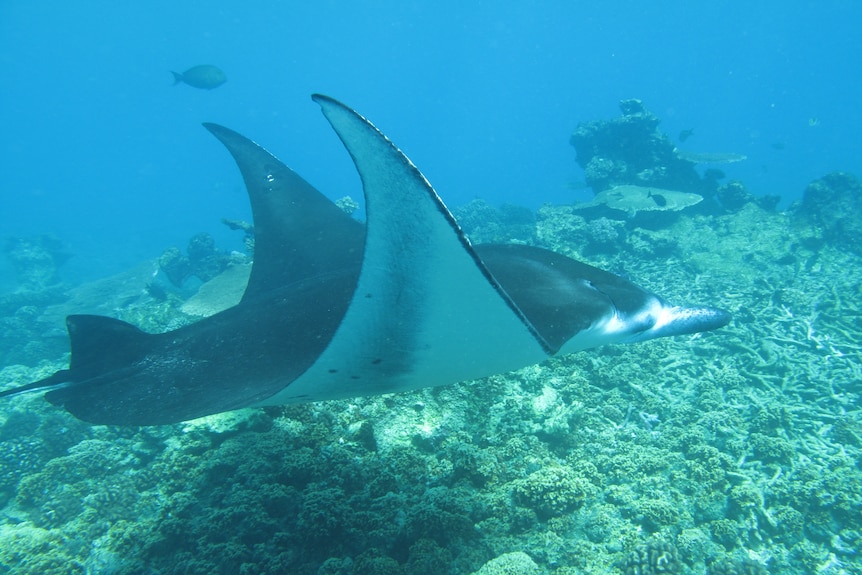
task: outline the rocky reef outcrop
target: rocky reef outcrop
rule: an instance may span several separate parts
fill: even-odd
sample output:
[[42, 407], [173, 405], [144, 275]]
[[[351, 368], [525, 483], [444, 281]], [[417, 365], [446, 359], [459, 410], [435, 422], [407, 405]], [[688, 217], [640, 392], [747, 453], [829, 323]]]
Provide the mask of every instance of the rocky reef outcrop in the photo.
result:
[[232, 261], [232, 255], [217, 248], [213, 237], [207, 233], [198, 233], [189, 240], [185, 256], [178, 247], [167, 248], [159, 258], [160, 267], [172, 284], [180, 288], [187, 279], [193, 276], [205, 282], [222, 273]]
[[629, 185], [645, 186], [700, 193], [708, 198], [715, 193], [715, 179], [702, 179], [695, 168], [695, 162], [678, 157], [676, 147], [668, 136], [657, 129], [661, 120], [645, 108], [642, 101], [636, 98], [620, 101], [621, 116], [611, 120], [599, 120], [580, 123], [569, 141], [577, 152], [577, 162], [584, 169], [586, 182], [597, 194], [614, 186]]
[[844, 172], [832, 172], [810, 183], [805, 190], [800, 208], [796, 212], [797, 216], [820, 227], [825, 240], [837, 246], [857, 254], [862, 254], [862, 181], [852, 174]]
[[[733, 153], [694, 153], [678, 149], [669, 136], [658, 130], [660, 119], [646, 108], [640, 99], [628, 99], [620, 102], [621, 116], [610, 120], [598, 120], [580, 123], [569, 140], [577, 154], [576, 161], [585, 172], [585, 181], [597, 196], [611, 189], [660, 189], [674, 193], [699, 195], [710, 200], [698, 206], [701, 211], [737, 211], [748, 203], [755, 203], [767, 210], [774, 210], [780, 200], [778, 196], [757, 197], [747, 191], [742, 182], [732, 181], [725, 185], [720, 184], [725, 177], [723, 170], [712, 168], [705, 169], [701, 175], [695, 166], [731, 163], [747, 159], [744, 155]], [[655, 209], [661, 210], [663, 206], [659, 205]]]
[[21, 289], [29, 291], [38, 291], [55, 286], [61, 282], [57, 270], [71, 257], [60, 240], [47, 234], [28, 237], [11, 237], [4, 240], [3, 251], [11, 262]]

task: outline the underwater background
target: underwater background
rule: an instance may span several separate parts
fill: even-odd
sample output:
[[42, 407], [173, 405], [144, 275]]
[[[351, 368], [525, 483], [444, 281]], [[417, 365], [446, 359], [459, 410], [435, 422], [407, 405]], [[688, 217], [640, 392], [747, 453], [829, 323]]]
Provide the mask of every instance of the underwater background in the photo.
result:
[[[396, 395], [242, 411], [171, 426], [132, 428], [86, 425], [31, 393], [0, 402], [0, 574], [445, 574], [862, 573], [862, 259], [862, 110], [862, 6], [854, 2], [355, 2], [220, 2], [72, 3], [7, 1], [0, 3], [0, 198], [0, 389], [23, 385], [69, 365], [63, 316], [81, 312], [112, 315], [155, 333], [175, 329], [223, 306], [223, 292], [197, 288], [248, 256], [247, 238], [220, 220], [251, 220], [247, 199], [236, 165], [199, 123], [219, 122], [261, 143], [333, 200], [349, 196], [361, 206], [361, 187], [350, 160], [308, 96], [315, 91], [337, 97], [371, 119], [421, 168], [474, 242], [518, 242], [541, 246], [628, 277], [675, 303], [707, 304], [731, 310], [735, 320], [717, 332], [581, 352], [484, 380]], [[218, 66], [228, 81], [179, 82], [173, 78], [198, 65]], [[176, 259], [186, 258], [193, 273], [171, 277]], [[641, 190], [660, 190], [663, 202], [644, 205]], [[629, 192], [620, 200], [599, 193], [622, 185]]]

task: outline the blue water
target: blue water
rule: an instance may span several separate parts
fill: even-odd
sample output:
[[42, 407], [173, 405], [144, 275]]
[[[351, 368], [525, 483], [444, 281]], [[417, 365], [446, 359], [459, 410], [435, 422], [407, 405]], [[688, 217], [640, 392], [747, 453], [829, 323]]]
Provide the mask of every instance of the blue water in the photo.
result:
[[[6, 0], [0, 4], [0, 183], [0, 237], [50, 233], [65, 241], [75, 256], [62, 271], [67, 280], [94, 278], [158, 255], [168, 245], [184, 246], [191, 234], [208, 230], [226, 248], [240, 248], [240, 238], [218, 224], [220, 217], [250, 217], [241, 177], [222, 147], [198, 125], [204, 121], [220, 122], [260, 142], [332, 198], [361, 195], [360, 183], [346, 154], [308, 96], [317, 91], [341, 99], [371, 119], [413, 159], [452, 207], [476, 198], [531, 206], [589, 198], [589, 192], [576, 189], [583, 177], [567, 138], [579, 122], [617, 117], [619, 99], [636, 97], [664, 121], [659, 128], [673, 136], [690, 127], [695, 134], [682, 146], [691, 151], [743, 153], [749, 160], [724, 167], [728, 177], [740, 179], [755, 194], [781, 194], [785, 205], [798, 198], [808, 182], [834, 169], [862, 173], [857, 137], [862, 131], [862, 34], [862, 4], [853, 1], [669, 2], [221, 2], [71, 3]], [[229, 82], [212, 92], [172, 84], [171, 70], [181, 71], [197, 64], [215, 64], [226, 72]]]

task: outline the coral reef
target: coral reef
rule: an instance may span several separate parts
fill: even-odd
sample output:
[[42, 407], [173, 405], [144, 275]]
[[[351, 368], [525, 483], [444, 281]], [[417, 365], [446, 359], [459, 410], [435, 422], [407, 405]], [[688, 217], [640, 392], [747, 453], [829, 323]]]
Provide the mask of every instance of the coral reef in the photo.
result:
[[181, 309], [184, 314], [206, 317], [233, 306], [241, 300], [250, 276], [252, 266], [248, 264], [236, 264], [228, 267], [221, 273], [203, 284], [194, 295], [181, 305]]
[[862, 254], [862, 182], [852, 174], [841, 172], [833, 172], [809, 184], [804, 192], [803, 199], [797, 215], [821, 227], [826, 240], [842, 248], [857, 254]]
[[[181, 287], [187, 279], [194, 276], [205, 283], [220, 274], [230, 264], [235, 262], [239, 263], [233, 255], [217, 249], [214, 240], [209, 233], [198, 233], [189, 240], [185, 255], [176, 247], [167, 248], [159, 258], [159, 266], [174, 286]], [[246, 243], [248, 244], [250, 230], [237, 225], [233, 220], [224, 222], [233, 229], [244, 229], [246, 233]], [[239, 260], [244, 261], [244, 257]]]
[[243, 232], [243, 243], [247, 254], [249, 258], [253, 258], [255, 241], [254, 231], [254, 227], [251, 223], [241, 220], [222, 218], [221, 222], [231, 230]]
[[670, 138], [657, 130], [660, 119], [646, 109], [640, 100], [631, 99], [620, 101], [621, 117], [606, 121], [602, 120], [580, 123], [569, 140], [576, 151], [578, 164], [584, 169], [587, 184], [597, 193], [619, 185], [631, 185], [663, 188], [698, 193], [706, 197], [712, 196], [716, 192], [707, 185], [713, 181], [700, 178], [694, 167], [696, 163], [679, 157]]
[[515, 498], [522, 504], [534, 510], [540, 518], [544, 519], [565, 514], [581, 507], [587, 498], [596, 495], [599, 490], [587, 479], [578, 475], [568, 467], [558, 466], [552, 466], [543, 468], [533, 473], [528, 477], [517, 482], [514, 489]]
[[731, 560], [727, 559], [717, 562], [709, 567], [707, 571], [707, 575], [768, 575], [768, 570], [762, 565], [753, 560], [744, 557], [742, 560]]
[[591, 219], [595, 219], [595, 211], [599, 214], [607, 214], [618, 219], [624, 219], [640, 226], [665, 227], [672, 222], [677, 212], [698, 204], [704, 199], [701, 195], [657, 188], [631, 185], [618, 185], [596, 194], [592, 201], [576, 205], [575, 209], [593, 211]]
[[[601, 195], [613, 189], [658, 189], [656, 202], [651, 204], [634, 197], [618, 209], [629, 212], [630, 216], [641, 218], [636, 212], [647, 210], [670, 210], [660, 199], [671, 194], [695, 195], [712, 200], [700, 205], [700, 211], [717, 211], [718, 207], [730, 212], [738, 210], [747, 203], [755, 203], [767, 210], [774, 210], [781, 198], [775, 194], [756, 198], [748, 192], [740, 182], [734, 180], [723, 186], [718, 182], [726, 176], [723, 171], [713, 168], [705, 169], [702, 175], [694, 168], [699, 164], [713, 165], [731, 163], [745, 160], [746, 156], [734, 153], [693, 153], [678, 149], [667, 135], [658, 130], [660, 119], [646, 109], [642, 101], [634, 99], [620, 101], [621, 117], [610, 120], [599, 120], [580, 123], [569, 140], [576, 151], [576, 161], [584, 171], [587, 185], [591, 187], [600, 203], [615, 208], [609, 202], [601, 200]], [[668, 214], [653, 215], [647, 218], [665, 225], [671, 223]]]
[[359, 208], [360, 206], [358, 202], [349, 196], [345, 196], [335, 201], [335, 205], [343, 211], [349, 215], [353, 215]]
[[741, 181], [733, 180], [724, 185], [719, 187], [716, 194], [718, 201], [724, 206], [726, 210], [733, 212], [738, 211], [743, 208], [746, 204], [755, 201], [754, 197], [745, 187]]
[[682, 568], [677, 549], [673, 544], [658, 540], [652, 540], [637, 546], [626, 558], [622, 566], [623, 574], [628, 575], [654, 575], [679, 573]]
[[46, 235], [41, 235], [30, 237], [13, 237], [4, 239], [3, 252], [11, 261], [21, 290], [34, 291], [41, 291], [56, 285], [60, 282], [58, 270], [71, 256], [64, 247], [62, 242], [56, 238]]
[[461, 227], [474, 243], [506, 243], [511, 242], [532, 244], [535, 240], [535, 214], [528, 208], [508, 204], [504, 204], [497, 209], [483, 200], [477, 199], [468, 204], [454, 209], [453, 214]]
[[[0, 573], [233, 574], [295, 573], [301, 575], [531, 573], [550, 575], [641, 573], [836, 575], [862, 572], [862, 468], [862, 413], [860, 406], [862, 371], [862, 260], [826, 237], [826, 228], [800, 216], [776, 213], [749, 201], [735, 211], [715, 215], [684, 211], [667, 227], [650, 228], [610, 219], [588, 220], [570, 206], [544, 206], [531, 222], [499, 227], [500, 214], [474, 205], [474, 234], [519, 230], [519, 237], [631, 277], [676, 301], [707, 302], [733, 310], [735, 322], [718, 332], [612, 347], [548, 359], [545, 363], [478, 381], [396, 395], [239, 411], [178, 425], [138, 429], [83, 425], [33, 394], [7, 398], [0, 406]], [[154, 332], [190, 319], [172, 294], [162, 303], [142, 294], [141, 278], [153, 274], [150, 268], [77, 291], [72, 306], [98, 301]], [[67, 362], [58, 351], [46, 362], [0, 368], [0, 389], [42, 378]], [[10, 337], [25, 340], [48, 311], [37, 305], [10, 324]], [[19, 308], [0, 309], [7, 317]]]
[[746, 204], [753, 203], [767, 211], [774, 211], [777, 207], [781, 200], [781, 196], [774, 194], [768, 194], [756, 197], [747, 190], [743, 183], [737, 180], [731, 180], [726, 184], [718, 187], [716, 194], [716, 198], [723, 208], [729, 212], [735, 212], [741, 210]]
[[499, 556], [489, 561], [472, 575], [539, 575], [541, 572], [538, 565], [525, 552], [511, 552]]

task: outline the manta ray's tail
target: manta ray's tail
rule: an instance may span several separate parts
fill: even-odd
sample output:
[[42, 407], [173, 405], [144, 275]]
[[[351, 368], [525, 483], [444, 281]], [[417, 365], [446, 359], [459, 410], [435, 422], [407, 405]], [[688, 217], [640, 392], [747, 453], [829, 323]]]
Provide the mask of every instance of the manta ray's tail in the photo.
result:
[[[57, 391], [128, 366], [144, 356], [151, 347], [152, 335], [142, 331], [130, 324], [113, 318], [93, 315], [69, 315], [66, 320], [70, 341], [72, 355], [69, 369], [61, 370], [44, 379], [11, 389], [0, 392], [0, 397], [11, 396], [30, 391], [45, 390]], [[57, 394], [49, 394], [50, 401]]]
[[13, 396], [24, 392], [51, 389], [55, 389], [69, 384], [69, 370], [61, 370], [46, 378], [35, 382], [0, 392], [0, 397]]

